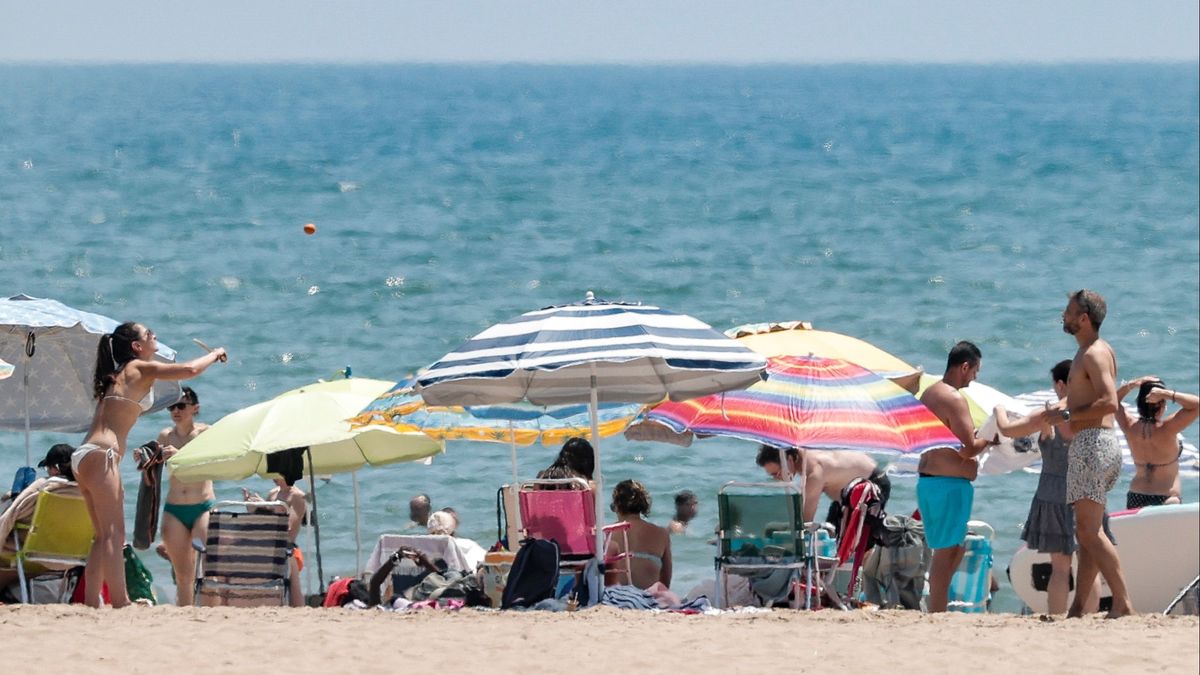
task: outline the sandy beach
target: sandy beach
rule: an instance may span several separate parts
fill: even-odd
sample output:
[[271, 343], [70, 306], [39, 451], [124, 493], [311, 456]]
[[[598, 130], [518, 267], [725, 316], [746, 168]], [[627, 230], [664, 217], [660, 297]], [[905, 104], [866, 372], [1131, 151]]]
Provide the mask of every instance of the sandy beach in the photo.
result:
[[1099, 619], [1047, 622], [1035, 616], [949, 614], [936, 617], [907, 612], [789, 612], [688, 616], [598, 608], [575, 613], [417, 612], [407, 614], [306, 609], [203, 609], [164, 607], [93, 611], [81, 606], [0, 606], [0, 638], [10, 654], [27, 654], [43, 671], [85, 669], [89, 672], [164, 672], [241, 673], [269, 668], [294, 673], [341, 672], [390, 672], [418, 661], [423, 669], [457, 672], [484, 667], [490, 672], [514, 672], [570, 666], [572, 672], [663, 672], [674, 671], [738, 673], [780, 669], [826, 672], [831, 667], [883, 667], [888, 672], [1020, 672], [1024, 670], [1067, 673], [1151, 671], [1193, 673], [1200, 658], [1199, 619], [1144, 616], [1117, 621]]

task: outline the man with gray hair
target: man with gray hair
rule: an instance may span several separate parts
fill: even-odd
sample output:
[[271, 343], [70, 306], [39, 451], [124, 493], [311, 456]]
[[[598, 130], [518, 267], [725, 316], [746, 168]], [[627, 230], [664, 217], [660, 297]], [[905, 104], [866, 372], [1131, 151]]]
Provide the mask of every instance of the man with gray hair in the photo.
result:
[[1096, 291], [1082, 289], [1071, 294], [1062, 316], [1062, 329], [1076, 339], [1079, 348], [1071, 363], [1065, 401], [1046, 413], [1051, 422], [1068, 422], [1074, 435], [1068, 451], [1067, 491], [1066, 501], [1074, 506], [1079, 555], [1076, 593], [1067, 617], [1081, 617], [1097, 573], [1102, 574], [1112, 593], [1112, 605], [1108, 617], [1115, 618], [1134, 613], [1116, 549], [1102, 531], [1107, 494], [1115, 485], [1120, 475], [1122, 457], [1114, 427], [1115, 415], [1119, 402], [1116, 390], [1117, 366], [1115, 353], [1110, 345], [1099, 336], [1099, 329], [1106, 315], [1106, 302]]
[[418, 494], [409, 500], [409, 514], [410, 522], [403, 528], [404, 530], [425, 529], [429, 520], [432, 510], [430, 497], [426, 494]]

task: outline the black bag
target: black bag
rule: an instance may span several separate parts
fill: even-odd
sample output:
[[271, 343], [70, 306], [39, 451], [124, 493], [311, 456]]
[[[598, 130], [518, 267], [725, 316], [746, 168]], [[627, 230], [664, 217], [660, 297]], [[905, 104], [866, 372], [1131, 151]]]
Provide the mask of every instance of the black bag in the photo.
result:
[[501, 609], [508, 609], [514, 607], [529, 607], [545, 599], [553, 597], [558, 582], [560, 557], [558, 544], [553, 540], [525, 539], [515, 557], [502, 596]]

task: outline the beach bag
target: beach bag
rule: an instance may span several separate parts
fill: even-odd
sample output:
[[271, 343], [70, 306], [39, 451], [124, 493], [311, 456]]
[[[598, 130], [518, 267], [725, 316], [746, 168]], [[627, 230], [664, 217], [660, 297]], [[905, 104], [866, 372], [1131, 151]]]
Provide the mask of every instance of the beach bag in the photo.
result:
[[58, 572], [52, 572], [32, 577], [28, 582], [29, 590], [29, 604], [53, 604], [69, 602], [74, 585], [68, 588], [69, 579], [66, 573]]
[[514, 607], [529, 607], [545, 599], [554, 597], [559, 575], [560, 554], [557, 542], [553, 540], [525, 539], [515, 557], [502, 597], [501, 608], [506, 609]]
[[925, 585], [925, 575], [932, 560], [931, 551], [927, 549], [922, 522], [903, 515], [888, 515], [882, 522], [878, 531], [878, 543], [868, 554], [863, 566], [863, 590], [867, 601], [885, 608], [919, 609]]
[[147, 600], [153, 604], [158, 604], [153, 588], [153, 578], [151, 574], [134, 551], [132, 545], [126, 544], [123, 549], [126, 581], [130, 601]]
[[491, 602], [484, 593], [478, 578], [473, 574], [467, 574], [454, 570], [448, 570], [441, 573], [433, 572], [426, 575], [412, 590], [411, 594], [406, 594], [411, 601], [462, 599], [466, 606], [490, 606]]

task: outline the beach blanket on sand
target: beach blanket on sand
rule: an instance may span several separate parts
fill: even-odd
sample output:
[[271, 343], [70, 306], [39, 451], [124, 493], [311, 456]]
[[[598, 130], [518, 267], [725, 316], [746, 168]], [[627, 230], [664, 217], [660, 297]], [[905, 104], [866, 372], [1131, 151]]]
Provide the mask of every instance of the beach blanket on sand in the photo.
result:
[[646, 590], [628, 585], [605, 586], [601, 599], [601, 604], [626, 609], [655, 610], [665, 610], [686, 613], [699, 613], [711, 609], [708, 599], [704, 596], [685, 602], [660, 584], [656, 583]]

